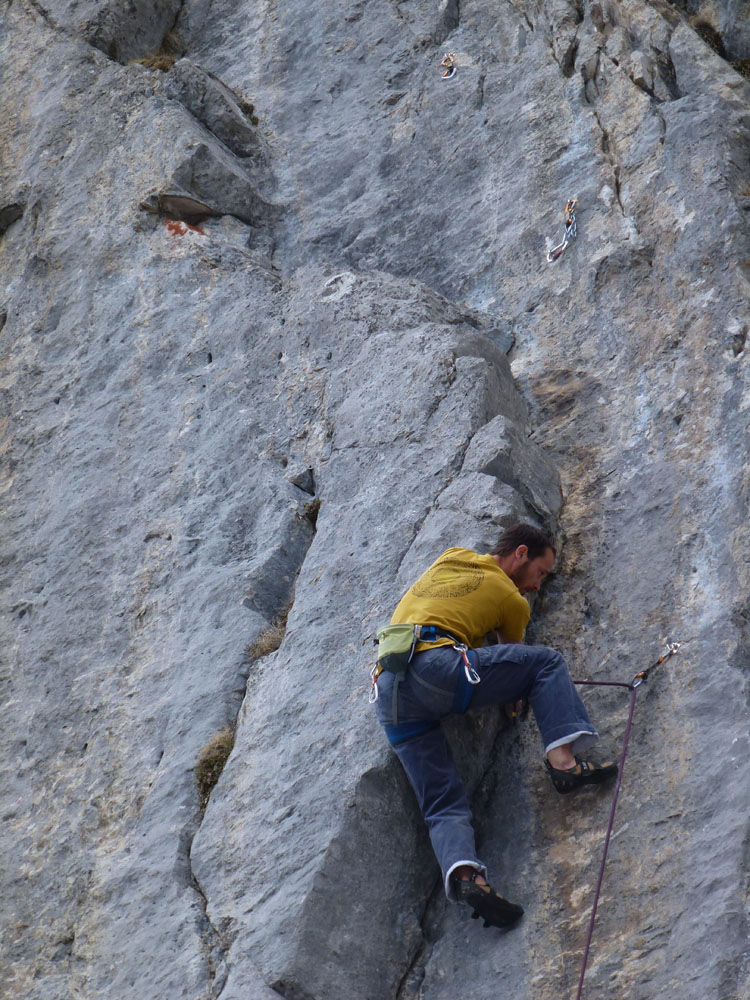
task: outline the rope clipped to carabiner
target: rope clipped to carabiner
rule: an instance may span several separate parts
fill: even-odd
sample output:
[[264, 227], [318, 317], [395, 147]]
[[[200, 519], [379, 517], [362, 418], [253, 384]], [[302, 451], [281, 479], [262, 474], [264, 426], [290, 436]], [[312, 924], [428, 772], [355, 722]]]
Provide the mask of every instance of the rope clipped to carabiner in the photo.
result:
[[575, 213], [575, 209], [577, 205], [577, 199], [574, 198], [567, 201], [564, 211], [565, 227], [564, 234], [562, 242], [547, 252], [547, 261], [551, 263], [557, 260], [563, 253], [572, 239], [576, 238], [577, 232]]

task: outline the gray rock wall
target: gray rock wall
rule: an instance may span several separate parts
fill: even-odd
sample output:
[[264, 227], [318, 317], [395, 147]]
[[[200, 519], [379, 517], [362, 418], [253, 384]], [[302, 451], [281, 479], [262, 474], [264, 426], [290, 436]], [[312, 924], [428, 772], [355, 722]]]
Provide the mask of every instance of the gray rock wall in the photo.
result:
[[[743, 9], [711, 7], [726, 59], [695, 28], [703, 9], [641, 3], [346, 3], [315, 6], [188, 1], [155, 5], [8, 0], [0, 5], [0, 387], [2, 802], [2, 996], [310, 1000], [574, 995], [609, 803], [608, 792], [562, 802], [548, 789], [533, 721], [509, 728], [495, 712], [450, 723], [450, 734], [473, 797], [482, 850], [500, 887], [527, 908], [520, 928], [499, 936], [447, 903], [411, 793], [365, 702], [372, 634], [416, 575], [448, 544], [486, 546], [517, 517], [549, 524], [561, 539], [559, 571], [535, 605], [530, 639], [562, 648], [576, 675], [627, 680], [677, 638], [683, 650], [642, 689], [584, 996], [740, 1000], [750, 993], [747, 962], [748, 622], [747, 466], [750, 129], [749, 85], [728, 61], [745, 57]], [[236, 720], [235, 749], [202, 815], [193, 770], [201, 747]], [[608, 750], [621, 744], [628, 696], [607, 690], [586, 693]], [[546, 263], [568, 197], [578, 197], [578, 238], [554, 266]], [[252, 644], [289, 607], [285, 636], [277, 652], [258, 658]], [[455, 53], [456, 76], [440, 79], [443, 52]]]

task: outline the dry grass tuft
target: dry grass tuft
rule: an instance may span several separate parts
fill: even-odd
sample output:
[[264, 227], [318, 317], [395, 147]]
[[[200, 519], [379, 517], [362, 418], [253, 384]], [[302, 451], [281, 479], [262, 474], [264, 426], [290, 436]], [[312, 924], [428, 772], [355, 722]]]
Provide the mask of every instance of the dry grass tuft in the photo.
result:
[[253, 643], [249, 644], [246, 648], [246, 656], [248, 660], [256, 660], [277, 650], [280, 646], [283, 640], [285, 630], [283, 626], [277, 623], [272, 623], [269, 627], [259, 634]]
[[254, 641], [246, 646], [244, 656], [244, 663], [249, 664], [275, 651], [280, 647], [286, 631], [288, 615], [292, 605], [291, 601], [271, 624], [258, 635]]
[[131, 64], [138, 64], [150, 69], [166, 72], [172, 68], [178, 57], [172, 54], [158, 52], [152, 55], [133, 60]]
[[200, 751], [195, 768], [201, 810], [205, 810], [211, 793], [219, 778], [234, 746], [235, 732], [233, 727], [226, 727], [217, 733]]
[[255, 126], [259, 126], [259, 119], [255, 112], [255, 108], [253, 104], [241, 96], [234, 92], [237, 99], [238, 106], [247, 119]]
[[147, 56], [132, 60], [130, 64], [142, 65], [147, 68], [167, 72], [184, 53], [186, 48], [184, 43], [176, 30], [172, 30], [165, 35], [158, 51]]

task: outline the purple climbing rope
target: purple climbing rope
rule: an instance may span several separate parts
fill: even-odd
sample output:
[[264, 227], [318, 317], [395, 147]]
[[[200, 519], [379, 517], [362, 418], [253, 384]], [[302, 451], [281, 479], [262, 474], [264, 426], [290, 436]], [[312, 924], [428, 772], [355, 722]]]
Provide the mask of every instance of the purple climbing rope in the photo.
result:
[[612, 801], [602, 857], [594, 897], [577, 989], [574, 1000], [581, 998], [596, 916], [604, 875], [609, 846], [614, 825], [615, 816], [629, 743], [637, 695], [637, 689], [647, 678], [652, 670], [678, 651], [681, 643], [672, 643], [664, 654], [650, 667], [636, 675], [630, 683], [606, 681], [574, 680], [577, 685], [625, 687], [631, 691], [630, 706], [618, 769], [618, 773]]

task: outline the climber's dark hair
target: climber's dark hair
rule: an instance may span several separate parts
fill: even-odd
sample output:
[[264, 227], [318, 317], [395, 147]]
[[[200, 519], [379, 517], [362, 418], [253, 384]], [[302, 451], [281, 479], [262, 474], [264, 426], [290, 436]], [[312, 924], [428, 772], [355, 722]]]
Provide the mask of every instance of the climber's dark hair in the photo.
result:
[[527, 546], [529, 560], [545, 555], [547, 549], [551, 549], [556, 557], [556, 548], [550, 533], [528, 524], [519, 523], [503, 531], [491, 552], [492, 555], [504, 556], [512, 554], [519, 546], [523, 545]]

